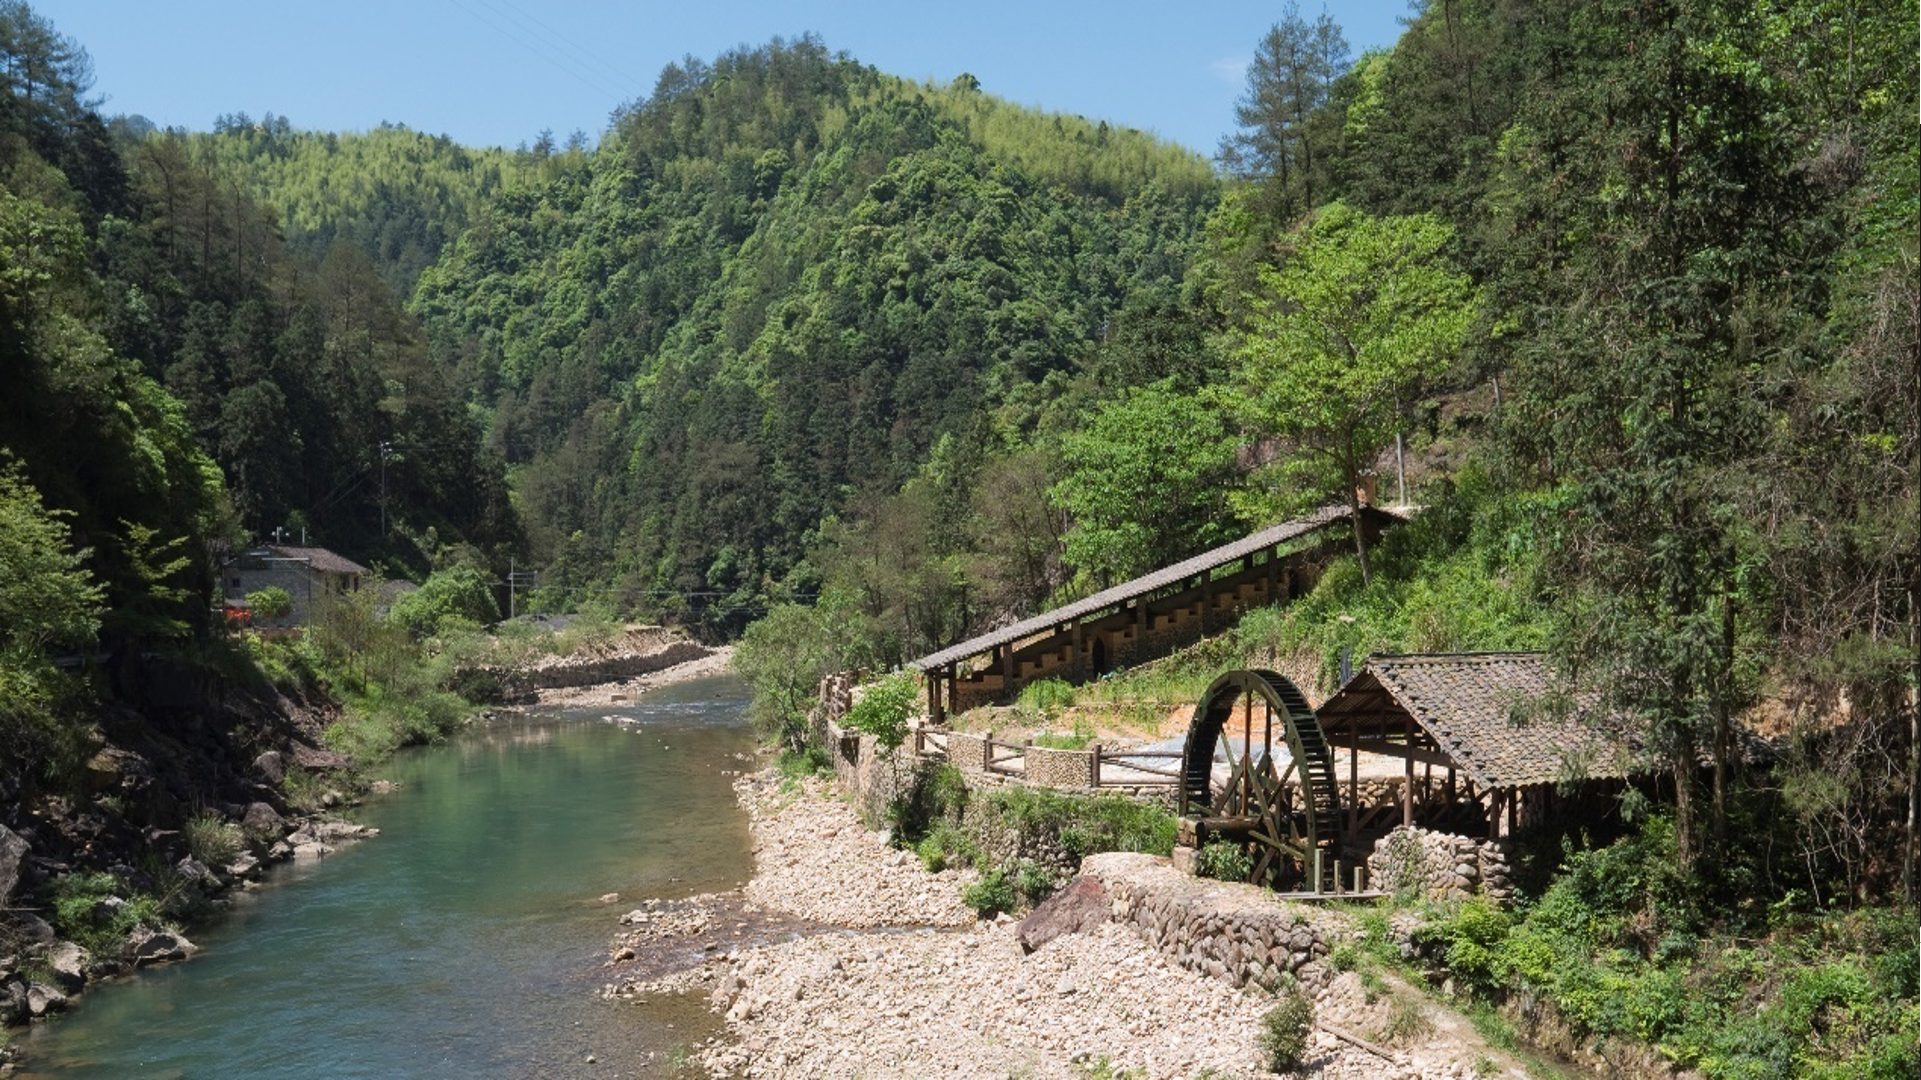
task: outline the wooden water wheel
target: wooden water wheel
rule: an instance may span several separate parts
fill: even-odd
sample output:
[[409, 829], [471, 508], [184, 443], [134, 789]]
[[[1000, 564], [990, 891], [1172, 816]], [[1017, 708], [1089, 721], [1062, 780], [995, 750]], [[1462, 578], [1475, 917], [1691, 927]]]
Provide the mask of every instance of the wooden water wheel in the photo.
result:
[[[1312, 876], [1316, 851], [1323, 851], [1323, 874], [1333, 870], [1340, 810], [1331, 752], [1315, 714], [1298, 688], [1282, 675], [1264, 670], [1229, 671], [1212, 683], [1196, 707], [1183, 750], [1180, 813], [1199, 841], [1211, 835], [1246, 844], [1253, 863], [1252, 882], [1272, 885]], [[1225, 757], [1225, 777], [1217, 776], [1216, 761]], [[1277, 749], [1286, 750], [1286, 759], [1277, 765]], [[1311, 885], [1318, 892], [1329, 883], [1325, 879]]]

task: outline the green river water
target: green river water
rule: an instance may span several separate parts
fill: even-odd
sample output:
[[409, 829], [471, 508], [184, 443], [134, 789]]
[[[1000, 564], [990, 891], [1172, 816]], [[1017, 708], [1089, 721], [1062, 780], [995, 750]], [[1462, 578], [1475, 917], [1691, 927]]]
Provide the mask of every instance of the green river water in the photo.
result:
[[[542, 712], [487, 721], [443, 745], [404, 753], [381, 773], [403, 786], [358, 808], [355, 818], [384, 832], [315, 863], [281, 869], [227, 913], [192, 934], [203, 950], [195, 960], [89, 990], [71, 1015], [22, 1035], [26, 1080], [166, 1080], [670, 1076], [686, 1047], [719, 1030], [717, 1020], [696, 1000], [661, 999], [641, 1005], [603, 1003], [596, 992], [618, 916], [645, 897], [676, 898], [738, 886], [752, 868], [746, 820], [733, 801], [728, 772], [745, 767], [734, 755], [751, 747], [744, 686], [733, 679], [710, 679], [669, 687], [607, 710]], [[620, 904], [599, 903], [605, 893], [620, 893]]]

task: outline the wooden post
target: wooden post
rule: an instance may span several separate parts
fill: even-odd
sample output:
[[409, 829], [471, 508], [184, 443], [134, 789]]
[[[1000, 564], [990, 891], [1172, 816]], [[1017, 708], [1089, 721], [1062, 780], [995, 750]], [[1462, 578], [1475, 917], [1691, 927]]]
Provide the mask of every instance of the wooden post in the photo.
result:
[[1077, 683], [1084, 681], [1085, 677], [1084, 644], [1084, 622], [1078, 619], [1073, 623], [1072, 630], [1073, 661], [1070, 669], [1073, 681]]
[[1358, 802], [1358, 760], [1359, 720], [1357, 716], [1352, 722], [1350, 733], [1350, 794], [1348, 802], [1348, 827], [1349, 843], [1358, 844], [1359, 807]]
[[1403, 801], [1403, 825], [1411, 827], [1413, 823], [1413, 796], [1414, 762], [1412, 754], [1415, 724], [1410, 713], [1405, 719], [1405, 746], [1406, 750]]
[[1017, 668], [1014, 656], [1014, 646], [1012, 642], [1001, 647], [1000, 659], [1003, 679], [1002, 696], [1011, 702], [1016, 692], [1016, 672]]
[[1102, 745], [1098, 740], [1089, 745], [1091, 756], [1091, 786], [1096, 788], [1100, 787], [1101, 779], [1102, 753]]
[[1129, 662], [1136, 663], [1147, 654], [1146, 638], [1149, 626], [1148, 609], [1148, 597], [1142, 596], [1135, 599], [1135, 625], [1136, 629], [1133, 653]]
[[940, 673], [938, 669], [927, 671], [927, 684], [929, 704], [929, 713], [931, 722], [937, 726], [943, 725], [945, 721], [940, 692]]
[[1317, 895], [1321, 894], [1325, 891], [1324, 878], [1324, 849], [1316, 847], [1313, 852], [1312, 862], [1313, 866], [1313, 877], [1312, 892]]
[[947, 688], [948, 692], [947, 707], [948, 712], [956, 713], [960, 712], [958, 702], [958, 678], [957, 663], [950, 663], [946, 669]]
[[1279, 576], [1279, 546], [1278, 544], [1268, 550], [1267, 572], [1266, 576], [1267, 586], [1267, 599], [1270, 604], [1278, 604], [1282, 602], [1279, 592], [1280, 581]]

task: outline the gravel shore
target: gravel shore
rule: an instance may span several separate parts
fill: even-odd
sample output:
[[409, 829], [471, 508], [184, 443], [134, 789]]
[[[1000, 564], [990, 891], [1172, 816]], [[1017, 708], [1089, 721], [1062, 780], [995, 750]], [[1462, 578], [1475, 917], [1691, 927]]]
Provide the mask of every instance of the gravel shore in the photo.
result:
[[536, 690], [534, 704], [541, 706], [590, 707], [607, 707], [631, 701], [645, 691], [679, 682], [727, 674], [733, 653], [732, 646], [721, 646], [705, 656], [629, 679], [574, 687], [549, 688]]
[[[726, 1018], [727, 1035], [694, 1048], [700, 1064], [716, 1077], [1254, 1077], [1268, 1076], [1257, 1039], [1272, 996], [1181, 968], [1116, 922], [1059, 938], [1024, 955], [1011, 920], [980, 922], [958, 897], [971, 872], [927, 873], [911, 854], [888, 848], [821, 780], [794, 785], [767, 771], [737, 779], [736, 791], [752, 817], [757, 866], [740, 911], [785, 923], [787, 932], [707, 953], [704, 964], [644, 982], [645, 957], [671, 926], [637, 926], [616, 940], [609, 1000], [640, 1000], [663, 993], [702, 992]], [[1319, 1029], [1311, 1036], [1306, 1074], [1337, 1080], [1470, 1077], [1489, 1063], [1476, 1036], [1436, 1022], [1382, 1056]], [[1350, 973], [1322, 981], [1318, 1007], [1322, 1019], [1350, 1033], [1375, 1036], [1399, 997], [1377, 999]], [[695, 927], [698, 916], [676, 916]]]

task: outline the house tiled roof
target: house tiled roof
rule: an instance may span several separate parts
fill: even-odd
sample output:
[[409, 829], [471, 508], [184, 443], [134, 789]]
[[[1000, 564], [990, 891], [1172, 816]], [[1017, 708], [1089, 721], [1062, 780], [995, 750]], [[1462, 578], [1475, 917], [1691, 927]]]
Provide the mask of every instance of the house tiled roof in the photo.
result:
[[1555, 678], [1544, 654], [1500, 653], [1375, 656], [1316, 712], [1331, 730], [1356, 719], [1405, 711], [1432, 738], [1444, 753], [1480, 787], [1513, 787], [1575, 779], [1621, 779], [1642, 768], [1633, 742], [1597, 723], [1592, 695], [1578, 695], [1567, 715], [1555, 716], [1553, 710], [1534, 707], [1555, 692]]
[[[976, 637], [908, 663], [907, 668], [930, 671], [1074, 621], [1108, 607], [1175, 585], [1206, 571], [1234, 562], [1272, 546], [1352, 521], [1348, 508], [1332, 505], [1303, 518], [1276, 525], [1075, 602]], [[1386, 523], [1400, 523], [1400, 516], [1371, 506], [1362, 512]]]
[[278, 558], [306, 561], [313, 569], [323, 572], [345, 574], [369, 574], [368, 569], [326, 548], [272, 545], [268, 548]]

